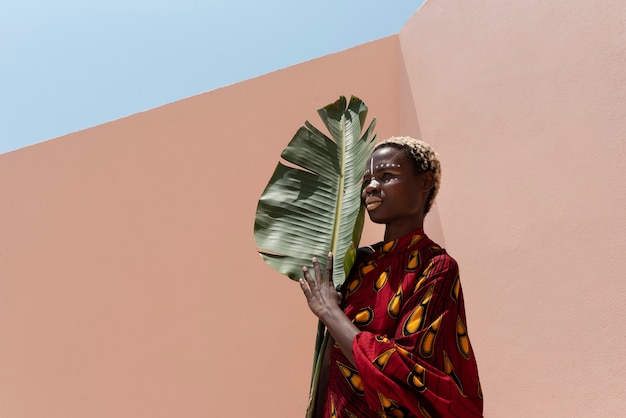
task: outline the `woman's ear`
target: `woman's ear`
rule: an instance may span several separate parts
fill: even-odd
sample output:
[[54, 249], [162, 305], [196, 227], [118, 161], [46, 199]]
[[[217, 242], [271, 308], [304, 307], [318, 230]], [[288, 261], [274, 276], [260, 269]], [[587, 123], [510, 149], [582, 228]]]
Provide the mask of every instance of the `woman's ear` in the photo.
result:
[[434, 173], [430, 172], [425, 172], [422, 178], [422, 186], [424, 191], [428, 191], [432, 189], [434, 187], [435, 183]]

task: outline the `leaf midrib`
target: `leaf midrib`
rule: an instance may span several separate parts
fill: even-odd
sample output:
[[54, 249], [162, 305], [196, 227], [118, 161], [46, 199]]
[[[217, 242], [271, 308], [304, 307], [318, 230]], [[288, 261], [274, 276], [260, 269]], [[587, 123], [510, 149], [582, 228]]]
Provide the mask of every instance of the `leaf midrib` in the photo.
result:
[[331, 240], [331, 250], [334, 255], [336, 252], [338, 237], [341, 221], [341, 217], [337, 215], [342, 212], [341, 211], [343, 203], [343, 198], [345, 191], [344, 184], [345, 186], [345, 169], [346, 161], [345, 163], [346, 145], [346, 123], [345, 112], [341, 117], [340, 125], [342, 134], [340, 150], [341, 157], [339, 161], [341, 161], [337, 197], [337, 201], [335, 211], [333, 230]]

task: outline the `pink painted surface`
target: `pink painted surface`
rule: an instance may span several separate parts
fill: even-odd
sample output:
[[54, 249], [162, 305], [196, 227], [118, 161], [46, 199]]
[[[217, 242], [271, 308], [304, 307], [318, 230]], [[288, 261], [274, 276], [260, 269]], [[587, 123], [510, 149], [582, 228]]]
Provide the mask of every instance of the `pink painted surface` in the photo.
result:
[[401, 113], [400, 131], [414, 127], [416, 114], [421, 135], [438, 149], [444, 163], [439, 212], [448, 250], [459, 260], [468, 311], [469, 331], [478, 359], [485, 398], [486, 417], [625, 417], [626, 297], [626, 154], [626, 5], [623, 1], [587, 2], [528, 1], [520, 2], [431, 0], [416, 13], [399, 34], [406, 73], [410, 74], [410, 84], [401, 89], [415, 105], [413, 112]]
[[[252, 233], [255, 205], [285, 145], [305, 118], [322, 127], [315, 110], [342, 95], [358, 94], [377, 118], [380, 137], [406, 133], [423, 138], [438, 148], [444, 167], [441, 194], [425, 229], [460, 261], [471, 338], [479, 360], [487, 417], [617, 417], [626, 409], [623, 359], [626, 354], [626, 322], [621, 314], [626, 301], [626, 267], [625, 166], [626, 98], [625, 5], [620, 1], [581, 3], [430, 0], [410, 19], [401, 34], [0, 156], [0, 417], [295, 417], [304, 415], [316, 322], [306, 307], [297, 285], [268, 268], [256, 253]], [[367, 226], [364, 242], [379, 240], [382, 229]]]
[[300, 65], [27, 148], [0, 155], [0, 361], [0, 416], [21, 418], [146, 417], [303, 417], [307, 400], [316, 325], [297, 284], [268, 268], [255, 251], [253, 225], [257, 201], [283, 149], [306, 118], [320, 128], [324, 127], [315, 110], [347, 94], [362, 96], [379, 123], [378, 133], [388, 137], [398, 129], [398, 42], [394, 36]]

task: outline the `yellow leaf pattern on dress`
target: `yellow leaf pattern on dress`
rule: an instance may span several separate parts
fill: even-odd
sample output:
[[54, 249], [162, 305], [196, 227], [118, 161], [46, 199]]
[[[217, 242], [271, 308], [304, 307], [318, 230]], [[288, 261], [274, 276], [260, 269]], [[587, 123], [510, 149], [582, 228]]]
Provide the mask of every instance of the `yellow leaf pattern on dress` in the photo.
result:
[[459, 378], [457, 376], [452, 363], [444, 349], [443, 353], [444, 361], [444, 369], [446, 374], [453, 380], [457, 387], [460, 393], [464, 396], [465, 396], [463, 390], [462, 385]]
[[414, 289], [414, 293], [418, 291], [429, 276], [429, 275], [434, 263], [435, 262], [431, 261], [422, 272], [418, 281]]
[[407, 416], [400, 408], [398, 404], [385, 396], [379, 392], [378, 393], [379, 400], [383, 411], [378, 412], [379, 416], [389, 418], [403, 418]]
[[403, 299], [402, 287], [401, 284], [394, 296], [393, 296], [388, 305], [387, 310], [388, 313], [392, 318], [397, 319], [401, 308]]
[[361, 266], [359, 271], [362, 276], [367, 274], [376, 268], [377, 265], [376, 265], [375, 261], [369, 261]]
[[419, 250], [415, 250], [409, 255], [409, 260], [406, 267], [405, 271], [414, 271], [421, 263], [421, 257], [420, 252]]
[[353, 323], [358, 326], [365, 326], [370, 324], [374, 317], [372, 309], [368, 307], [363, 309], [356, 314]]
[[379, 256], [379, 258], [384, 256], [394, 250], [398, 242], [398, 240], [394, 240], [383, 244], [382, 248], [381, 249], [381, 253]]
[[425, 418], [432, 418], [432, 416], [420, 405], [422, 404], [418, 404], [418, 407], [420, 412], [423, 416]]
[[387, 282], [388, 278], [390, 274], [390, 268], [387, 269], [387, 270], [380, 274], [378, 278], [374, 283], [373, 288], [375, 292], [377, 292], [381, 290]]
[[469, 339], [466, 328], [459, 315], [457, 318], [456, 330], [457, 336], [457, 346], [462, 356], [466, 359], [470, 359], [470, 344]]
[[439, 316], [429, 327], [426, 332], [422, 337], [419, 350], [421, 356], [425, 358], [430, 358], [434, 354], [435, 340], [441, 324], [443, 316]]
[[378, 369], [382, 371], [383, 370], [392, 354], [396, 351], [394, 348], [390, 348], [392, 349], [387, 350], [380, 355], [375, 359], [374, 359], [373, 363]]
[[410, 242], [407, 247], [408, 248], [412, 246], [421, 240], [424, 236], [424, 235], [417, 234], [413, 236]]
[[362, 385], [361, 378], [356, 370], [341, 363], [337, 362], [338, 367], [346, 379], [352, 389], [357, 395], [362, 396], [365, 394], [364, 389]]
[[360, 286], [362, 282], [362, 280], [360, 276], [356, 277], [348, 284], [346, 296], [349, 296], [355, 293], [356, 291]]
[[458, 274], [455, 279], [455, 281], [451, 289], [451, 293], [450, 295], [452, 299], [456, 302], [457, 301], [460, 290], [460, 278]]
[[424, 325], [427, 312], [428, 305], [432, 297], [435, 287], [434, 283], [428, 290], [423, 297], [420, 303], [413, 311], [407, 319], [403, 327], [403, 335], [406, 336], [413, 334], [421, 330]]
[[409, 386], [419, 391], [419, 392], [423, 392], [426, 390], [425, 379], [425, 368], [416, 363], [414, 367], [407, 377], [407, 382]]

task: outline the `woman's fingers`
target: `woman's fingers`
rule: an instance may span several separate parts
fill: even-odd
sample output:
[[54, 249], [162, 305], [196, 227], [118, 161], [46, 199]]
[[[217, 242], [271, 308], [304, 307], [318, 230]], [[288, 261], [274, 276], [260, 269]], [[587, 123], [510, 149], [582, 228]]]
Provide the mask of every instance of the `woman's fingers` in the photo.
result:
[[324, 274], [322, 274], [322, 268], [317, 257], [312, 258], [313, 271], [307, 266], [302, 267], [304, 277], [299, 279], [299, 284], [303, 292], [312, 311], [317, 315], [325, 310], [329, 305], [340, 304], [342, 298], [341, 293], [337, 292], [334, 286], [333, 279], [333, 254], [329, 252]]
[[311, 292], [309, 287], [307, 284], [306, 280], [302, 278], [300, 278], [299, 281], [300, 286], [307, 300], [310, 298], [311, 294]]
[[333, 254], [329, 252], [326, 268], [326, 274], [322, 274], [322, 270], [318, 260], [316, 257], [312, 258], [313, 270], [313, 276], [307, 266], [302, 267], [304, 278], [299, 280], [300, 285], [307, 298], [311, 296], [314, 291], [321, 289], [321, 284], [327, 284], [334, 289], [333, 278]]
[[314, 272], [315, 274], [315, 279], [316, 283], [324, 283], [326, 282], [324, 277], [321, 272], [321, 268], [318, 260], [315, 256], [312, 260]]
[[326, 269], [326, 274], [325, 276], [328, 283], [334, 286], [333, 283], [333, 253], [329, 251]]
[[314, 278], [312, 276], [310, 271], [308, 267], [303, 267], [302, 270], [303, 270], [304, 278], [306, 281], [308, 285], [308, 286], [311, 290], [314, 288], [315, 288], [316, 283]]

